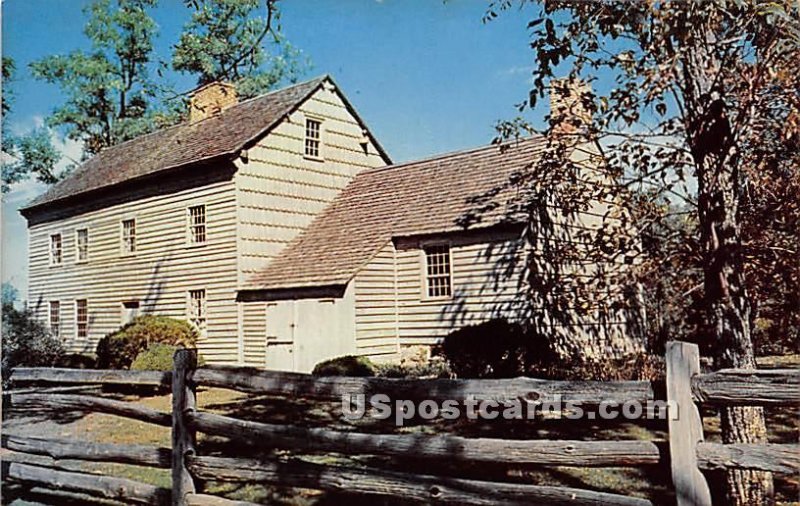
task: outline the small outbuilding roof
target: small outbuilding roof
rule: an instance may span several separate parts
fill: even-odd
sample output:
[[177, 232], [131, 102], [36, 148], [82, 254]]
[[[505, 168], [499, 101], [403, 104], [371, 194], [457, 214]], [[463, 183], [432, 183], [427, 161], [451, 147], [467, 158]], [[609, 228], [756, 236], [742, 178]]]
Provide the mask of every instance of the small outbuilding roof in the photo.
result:
[[[541, 137], [448, 154], [414, 162], [367, 170], [358, 174], [322, 214], [265, 268], [251, 277], [243, 290], [277, 290], [346, 284], [387, 242], [396, 237], [443, 233], [490, 227], [510, 221], [508, 212], [517, 188], [511, 182], [514, 174], [522, 171], [534, 161], [545, 144]], [[480, 220], [470, 219], [479, 210]]]
[[[222, 157], [232, 157], [255, 142], [291, 113], [326, 81], [333, 82], [330, 76], [324, 75], [308, 81], [275, 91], [231, 106], [218, 114], [196, 122], [186, 122], [129, 140], [104, 150], [81, 165], [71, 174], [25, 206], [22, 211], [25, 215], [35, 209], [91, 192], [152, 175], [164, 171]], [[384, 158], [390, 161], [376, 139], [372, 139]], [[359, 118], [342, 93], [341, 98], [354, 115]]]

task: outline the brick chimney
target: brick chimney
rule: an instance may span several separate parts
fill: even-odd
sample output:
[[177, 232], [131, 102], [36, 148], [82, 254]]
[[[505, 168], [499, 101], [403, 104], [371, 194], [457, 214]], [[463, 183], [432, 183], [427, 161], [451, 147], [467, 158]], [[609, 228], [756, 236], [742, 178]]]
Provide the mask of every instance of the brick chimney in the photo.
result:
[[582, 132], [585, 126], [591, 122], [591, 110], [587, 106], [582, 95], [592, 91], [589, 85], [585, 81], [565, 79], [552, 79], [550, 87], [550, 104], [551, 108], [550, 119], [554, 133], [563, 134], [577, 134]]
[[212, 82], [201, 87], [192, 92], [190, 100], [190, 122], [192, 123], [215, 115], [238, 102], [235, 86], [229, 83], [217, 82]]

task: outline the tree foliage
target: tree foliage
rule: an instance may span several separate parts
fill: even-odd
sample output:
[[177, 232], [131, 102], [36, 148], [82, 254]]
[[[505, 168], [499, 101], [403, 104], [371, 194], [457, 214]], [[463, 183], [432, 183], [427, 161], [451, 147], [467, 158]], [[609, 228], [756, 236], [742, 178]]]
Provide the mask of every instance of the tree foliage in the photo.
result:
[[[785, 191], [797, 177], [800, 133], [800, 14], [797, 3], [717, 0], [705, 2], [592, 2], [570, 1], [535, 3], [537, 12], [529, 25], [534, 56], [532, 88], [521, 110], [532, 107], [549, 92], [555, 75], [567, 75], [570, 82], [587, 81], [595, 85], [582, 91], [578, 106], [589, 111], [585, 125], [570, 125], [603, 147], [609, 177], [603, 191], [627, 209], [641, 237], [651, 237], [651, 245], [664, 241], [660, 252], [641, 247], [638, 264], [642, 281], [650, 280], [666, 262], [697, 273], [700, 284], [680, 293], [683, 300], [700, 291], [698, 309], [709, 334], [718, 367], [754, 367], [753, 330], [758, 308], [753, 296], [759, 297], [758, 276], [773, 280], [776, 275], [793, 284], [797, 276], [783, 276], [790, 265], [798, 265], [797, 246], [786, 247], [796, 236], [786, 228], [796, 210]], [[753, 442], [765, 439], [763, 415], [758, 409], [730, 408], [722, 412], [723, 438], [728, 442]], [[745, 472], [729, 473], [729, 501], [739, 504], [762, 503], [769, 494], [768, 475]], [[528, 187], [547, 179], [557, 201], [576, 192], [568, 172], [544, 161], [533, 168]], [[550, 113], [546, 135], [572, 122], [573, 114]], [[606, 227], [600, 227], [587, 241], [608, 247]], [[488, 19], [518, 2], [501, 0], [489, 8]], [[631, 255], [631, 243], [617, 243], [616, 254]], [[508, 132], [520, 122], [501, 125]], [[765, 296], [781, 296], [772, 290], [762, 291]], [[676, 211], [686, 219], [673, 220]], [[597, 291], [582, 294], [597, 298]]]
[[215, 81], [226, 81], [236, 84], [239, 96], [247, 98], [267, 92], [282, 81], [295, 79], [303, 67], [299, 58], [299, 54], [280, 34], [280, 15], [276, 0], [241, 0], [187, 0], [186, 4], [194, 9], [191, 20], [186, 26], [175, 48], [172, 64], [175, 70], [196, 75], [200, 85]]
[[62, 342], [51, 334], [47, 328], [35, 318], [32, 312], [28, 309], [20, 310], [15, 309], [13, 305], [4, 301], [2, 307], [2, 367], [3, 387], [7, 387], [8, 378], [13, 367], [25, 366], [30, 367], [51, 366], [61, 357], [64, 351]]
[[31, 71], [35, 77], [58, 86], [66, 98], [63, 104], [55, 109], [47, 122], [50, 127], [63, 128], [68, 138], [81, 142], [86, 156], [91, 156], [108, 147], [150, 131], [170, 119], [158, 114], [157, 89], [149, 74], [154, 64], [153, 41], [157, 27], [149, 12], [156, 4], [156, 0], [95, 0], [84, 9], [89, 18], [83, 32], [92, 44], [89, 50], [77, 50], [65, 55], [53, 55], [31, 63]]

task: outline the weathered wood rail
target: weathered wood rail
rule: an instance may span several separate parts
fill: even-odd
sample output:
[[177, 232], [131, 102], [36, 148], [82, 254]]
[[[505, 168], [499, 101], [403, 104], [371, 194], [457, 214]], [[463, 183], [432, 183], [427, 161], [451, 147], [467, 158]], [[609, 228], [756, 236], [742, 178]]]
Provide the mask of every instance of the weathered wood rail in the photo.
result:
[[[320, 464], [307, 456], [324, 452], [352, 456], [371, 455], [406, 461], [446, 464], [454, 462], [517, 469], [532, 466], [633, 467], [670, 463], [678, 504], [710, 504], [710, 491], [701, 471], [743, 467], [787, 474], [800, 472], [800, 445], [728, 445], [703, 442], [702, 422], [696, 403], [718, 406], [739, 405], [800, 406], [800, 370], [739, 371], [726, 370], [700, 375], [698, 349], [686, 343], [671, 343], [667, 355], [668, 373], [666, 391], [648, 382], [551, 381], [529, 378], [501, 380], [408, 380], [377, 378], [326, 377], [225, 367], [197, 368], [193, 350], [178, 351], [173, 372], [19, 368], [10, 375], [15, 385], [33, 385], [41, 389], [126, 385], [153, 386], [172, 389], [174, 396], [169, 414], [132, 402], [106, 398], [99, 391], [79, 390], [44, 394], [29, 389], [6, 396], [13, 411], [42, 413], [99, 412], [172, 428], [172, 448], [138, 445], [103, 444], [76, 440], [2, 435], [2, 447], [16, 455], [32, 455], [53, 459], [53, 467], [4, 458], [2, 479], [40, 487], [80, 493], [129, 503], [216, 506], [250, 505], [198, 492], [205, 481], [262, 483], [280, 487], [309, 488], [338, 493], [401, 497], [409, 502], [462, 504], [649, 505], [649, 500], [569, 487], [550, 487], [461, 476], [451, 468], [447, 475], [392, 470], [360, 464]], [[517, 440], [497, 438], [471, 438], [452, 435], [372, 433], [251, 421], [200, 411], [195, 402], [196, 387], [218, 387], [264, 396], [340, 402], [342, 396], [384, 394], [393, 399], [446, 401], [516, 400], [571, 403], [586, 406], [668, 401], [669, 440], [664, 443], [649, 441]], [[57, 465], [60, 460], [107, 462], [172, 469], [172, 487], [168, 490], [127, 479], [66, 470]], [[198, 432], [279, 451], [269, 458], [243, 458], [239, 455], [214, 456], [200, 455], [195, 441]]]

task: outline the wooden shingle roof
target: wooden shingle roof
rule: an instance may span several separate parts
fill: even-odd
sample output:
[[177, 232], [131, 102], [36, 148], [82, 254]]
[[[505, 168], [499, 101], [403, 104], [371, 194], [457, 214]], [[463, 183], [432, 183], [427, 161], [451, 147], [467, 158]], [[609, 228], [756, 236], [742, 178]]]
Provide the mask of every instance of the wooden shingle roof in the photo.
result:
[[499, 146], [495, 145], [405, 164], [388, 166], [360, 172], [321, 215], [264, 269], [250, 278], [244, 290], [274, 290], [346, 284], [388, 241], [395, 237], [460, 231], [467, 227], [463, 221], [478, 205], [474, 199], [491, 194], [491, 201], [500, 205], [481, 214], [481, 221], [469, 225], [470, 229], [494, 226], [507, 219], [508, 204], [516, 190], [509, 182], [514, 173], [522, 171], [534, 160], [544, 144], [540, 139], [535, 138]]
[[[333, 81], [326, 75], [233, 105], [217, 115], [192, 123], [187, 122], [135, 138], [106, 149], [84, 163], [71, 174], [21, 209], [24, 215], [36, 209], [78, 196], [191, 164], [218, 158], [235, 156], [270, 130], [317, 90], [326, 80]], [[342, 99], [352, 109], [343, 94]]]

